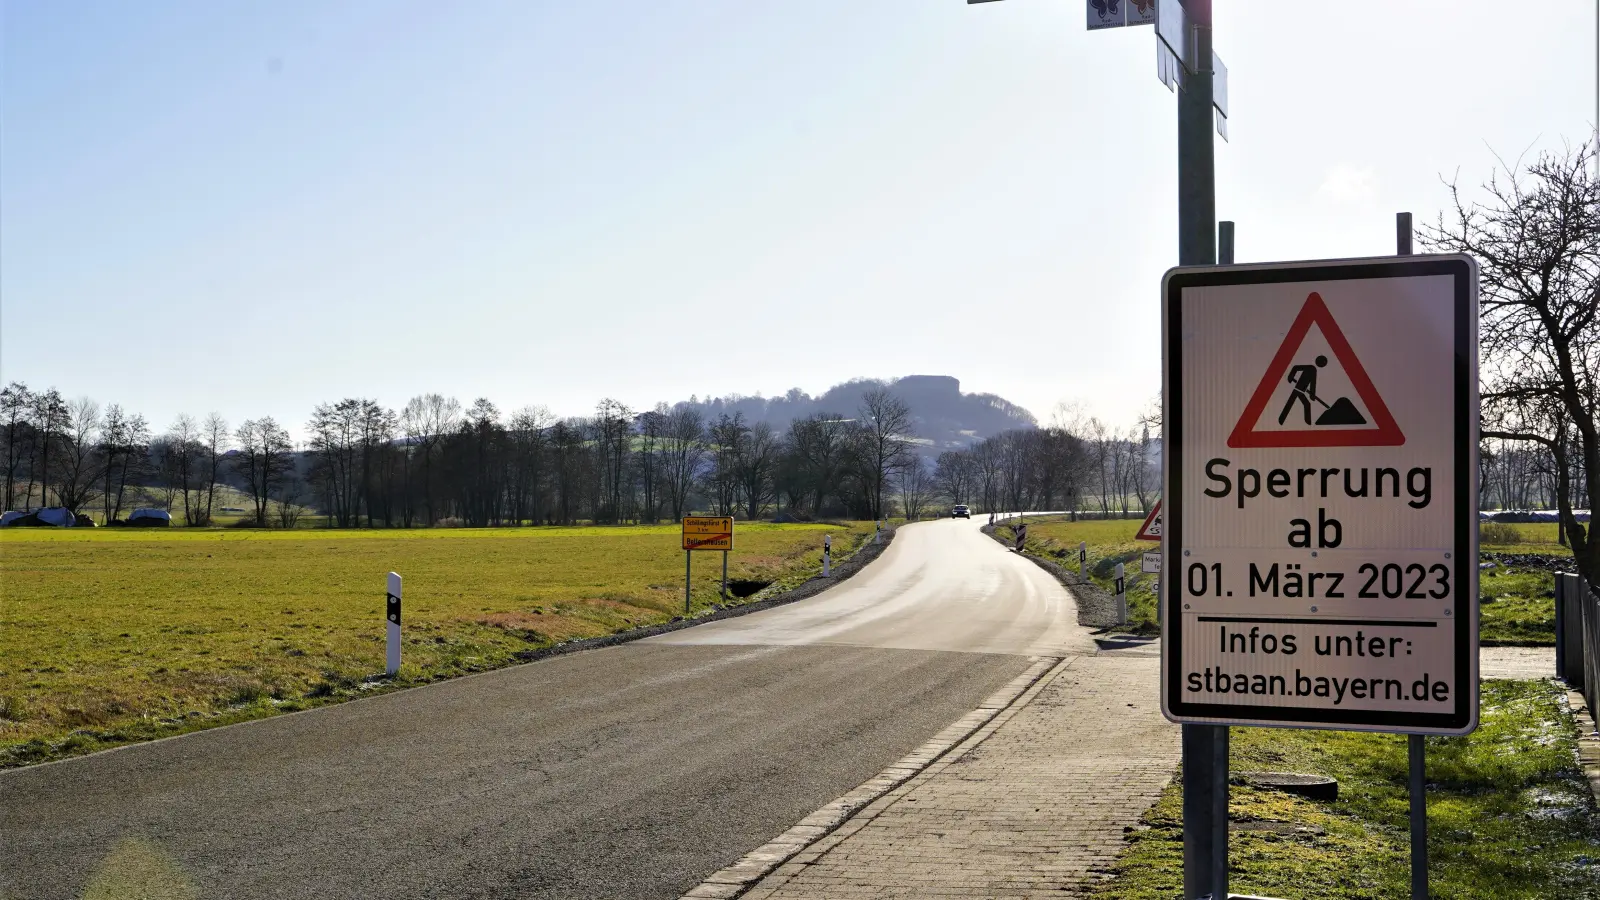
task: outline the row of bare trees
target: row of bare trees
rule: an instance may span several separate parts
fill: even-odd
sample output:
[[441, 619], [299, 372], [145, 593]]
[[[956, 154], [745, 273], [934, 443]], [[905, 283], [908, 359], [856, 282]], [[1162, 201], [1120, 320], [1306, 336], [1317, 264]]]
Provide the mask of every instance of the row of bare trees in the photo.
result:
[[167, 431], [155, 436], [143, 418], [87, 400], [65, 401], [53, 390], [40, 393], [14, 382], [0, 396], [0, 438], [5, 439], [5, 509], [63, 506], [84, 514], [98, 501], [105, 521], [113, 521], [136, 502], [154, 502], [193, 525], [210, 524], [229, 488], [248, 497], [247, 518], [257, 524], [291, 526], [310, 507], [338, 527], [406, 527], [439, 523], [474, 525], [654, 522], [702, 509], [754, 519], [786, 510], [793, 516], [851, 515], [867, 518], [887, 517], [909, 470], [928, 475], [916, 453], [910, 407], [886, 388], [870, 391], [854, 414], [817, 413], [795, 421], [783, 432], [735, 413], [709, 421], [688, 403], [637, 412], [614, 400], [603, 400], [590, 417], [558, 418], [542, 407], [528, 407], [507, 416], [485, 398], [468, 407], [435, 393], [416, 397], [396, 411], [370, 399], [350, 398], [318, 405], [306, 425], [307, 442], [297, 447], [286, 429], [271, 418], [251, 419], [233, 430], [221, 416], [178, 416]]
[[945, 500], [974, 506], [980, 511], [1059, 510], [1095, 512], [1104, 517], [1144, 514], [1156, 500], [1160, 487], [1159, 441], [1153, 437], [1147, 420], [1125, 431], [1078, 413], [1074, 407], [1062, 406], [1052, 424], [1043, 428], [1010, 430], [978, 442], [969, 449], [946, 451], [939, 456], [931, 478], [932, 493]]
[[55, 505], [83, 514], [98, 512], [107, 523], [142, 502], [153, 502], [175, 514], [181, 513], [187, 525], [208, 525], [219, 506], [219, 488], [232, 485], [252, 498], [256, 520], [265, 524], [270, 512], [293, 517], [300, 490], [289, 433], [270, 418], [247, 421], [235, 430], [215, 412], [202, 420], [180, 414], [167, 432], [154, 436], [145, 418], [113, 403], [103, 408], [93, 399], [64, 400], [55, 389], [34, 392], [23, 382], [13, 382], [0, 389], [0, 456], [4, 461], [4, 508], [26, 510]]

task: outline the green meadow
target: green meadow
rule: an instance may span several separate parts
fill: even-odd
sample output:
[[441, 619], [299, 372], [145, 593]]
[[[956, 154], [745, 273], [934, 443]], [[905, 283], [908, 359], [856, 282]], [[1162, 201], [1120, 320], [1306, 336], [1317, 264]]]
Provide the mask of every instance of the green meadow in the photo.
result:
[[[333, 531], [22, 529], [0, 532], [0, 766], [23, 764], [349, 698], [368, 691], [418, 684], [513, 663], [554, 644], [668, 621], [684, 614], [684, 558], [677, 524], [666, 526]], [[831, 532], [837, 559], [847, 556], [871, 535], [871, 523], [773, 525], [740, 524], [728, 576], [746, 594], [769, 582], [768, 593], [803, 581], [819, 569], [822, 536]], [[385, 576], [391, 569], [404, 577], [403, 666], [394, 682], [375, 680], [384, 670]], [[721, 554], [697, 553], [692, 578], [693, 613], [720, 604]]]

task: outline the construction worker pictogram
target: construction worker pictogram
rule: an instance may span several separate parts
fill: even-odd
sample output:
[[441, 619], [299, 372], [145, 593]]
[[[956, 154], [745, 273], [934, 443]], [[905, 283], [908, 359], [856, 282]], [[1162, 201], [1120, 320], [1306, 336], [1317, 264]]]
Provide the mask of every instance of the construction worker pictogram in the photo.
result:
[[[1226, 442], [1232, 448], [1266, 448], [1384, 446], [1402, 446], [1406, 439], [1318, 292], [1311, 292]], [[1319, 331], [1367, 412], [1366, 416], [1349, 396], [1330, 398], [1319, 393], [1319, 380], [1331, 361], [1321, 352], [1313, 358], [1300, 357], [1313, 324]], [[1291, 387], [1274, 421], [1283, 430], [1262, 430], [1262, 420], [1272, 399], [1286, 382]]]

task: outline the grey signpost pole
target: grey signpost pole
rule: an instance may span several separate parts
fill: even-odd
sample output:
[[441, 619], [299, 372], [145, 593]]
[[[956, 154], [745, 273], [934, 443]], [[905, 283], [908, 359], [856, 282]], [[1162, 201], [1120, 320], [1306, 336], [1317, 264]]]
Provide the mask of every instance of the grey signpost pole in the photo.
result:
[[[1216, 242], [1212, 77], [1212, 0], [1184, 0], [1194, 52], [1194, 70], [1185, 75], [1178, 99], [1179, 227], [1179, 263], [1184, 266], [1213, 265], [1217, 263]], [[1186, 898], [1212, 897], [1221, 900], [1228, 897], [1228, 730], [1226, 726], [1184, 725], [1182, 731], [1184, 794], [1184, 889]]]
[[[1214, 126], [1226, 136], [1225, 125], [1228, 113], [1226, 68], [1212, 54], [1212, 0], [1157, 0], [1154, 25], [1158, 36], [1158, 75], [1164, 84], [1179, 86], [1178, 158], [1179, 168], [1179, 265], [1184, 266], [1216, 265], [1217, 259], [1214, 182]], [[1228, 843], [1228, 729], [1223, 726], [1186, 724], [1182, 726], [1184, 794], [1184, 887], [1186, 900], [1208, 897], [1226, 900]], [[1088, 26], [1093, 29], [1131, 24], [1129, 4], [1100, 4]], [[970, 4], [988, 0], [966, 0]]]
[[[1407, 734], [1409, 765], [1411, 879], [1411, 900], [1428, 900], [1428, 867], [1425, 780], [1425, 737], [1419, 734]], [[1406, 256], [1412, 255], [1413, 232], [1412, 213], [1402, 212], [1396, 215], [1397, 255]]]
[[690, 613], [690, 594], [692, 570], [692, 551], [685, 549], [686, 561], [685, 596], [685, 617]]

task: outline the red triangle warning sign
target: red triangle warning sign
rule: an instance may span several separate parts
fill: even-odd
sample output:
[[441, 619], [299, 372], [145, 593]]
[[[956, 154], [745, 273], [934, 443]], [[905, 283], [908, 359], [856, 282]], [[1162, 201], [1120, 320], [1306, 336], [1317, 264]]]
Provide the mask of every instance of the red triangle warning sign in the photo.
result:
[[[1400, 446], [1406, 439], [1319, 294], [1311, 292], [1228, 439], [1231, 448], [1282, 448]], [[1366, 412], [1365, 416], [1349, 396], [1330, 399], [1317, 394], [1318, 375], [1327, 365], [1328, 359], [1320, 354], [1313, 360], [1295, 361], [1315, 324]], [[1271, 400], [1288, 386], [1281, 413], [1264, 424], [1277, 424], [1281, 430], [1262, 428], [1262, 418]]]
[[1142, 524], [1136, 536], [1135, 540], [1162, 541], [1161, 501], [1157, 500]]

